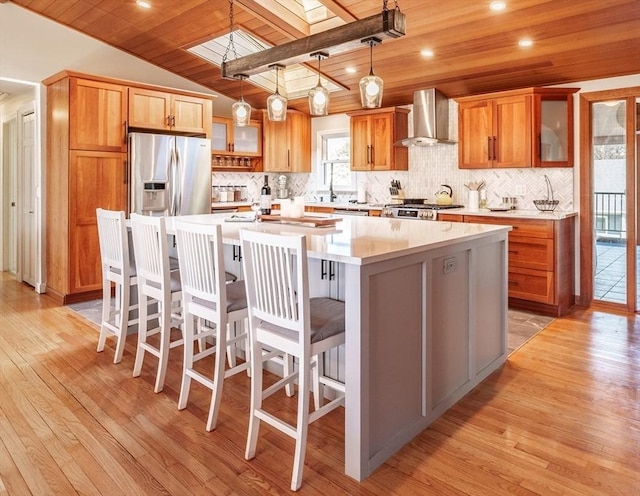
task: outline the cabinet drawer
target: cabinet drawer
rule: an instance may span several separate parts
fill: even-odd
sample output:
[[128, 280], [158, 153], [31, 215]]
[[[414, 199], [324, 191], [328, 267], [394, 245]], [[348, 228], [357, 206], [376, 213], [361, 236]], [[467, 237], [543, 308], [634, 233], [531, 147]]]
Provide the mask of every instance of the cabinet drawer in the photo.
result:
[[546, 238], [554, 238], [554, 221], [533, 219], [512, 219], [499, 217], [477, 216], [464, 216], [465, 222], [504, 225], [510, 225], [514, 228], [509, 235], [516, 235], [525, 237]]
[[554, 243], [552, 239], [529, 238], [525, 238], [515, 235], [509, 235], [509, 267], [519, 267], [549, 271], [554, 271]]
[[463, 222], [464, 218], [464, 216], [460, 214], [459, 214], [438, 213], [437, 216], [437, 220], [441, 221], [454, 222]]
[[552, 272], [515, 267], [510, 266], [508, 279], [509, 297], [522, 299], [544, 303], [553, 303], [554, 299], [554, 286], [553, 281], [554, 277]]

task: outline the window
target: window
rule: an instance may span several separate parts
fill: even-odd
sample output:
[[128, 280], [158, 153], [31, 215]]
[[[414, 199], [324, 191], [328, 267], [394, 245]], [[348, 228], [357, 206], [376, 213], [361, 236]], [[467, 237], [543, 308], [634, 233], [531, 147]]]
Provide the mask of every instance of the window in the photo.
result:
[[318, 189], [327, 190], [332, 186], [334, 191], [353, 191], [356, 189], [355, 184], [355, 176], [350, 169], [350, 137], [348, 132], [342, 132], [338, 133], [328, 133], [322, 135], [320, 166], [318, 174]]

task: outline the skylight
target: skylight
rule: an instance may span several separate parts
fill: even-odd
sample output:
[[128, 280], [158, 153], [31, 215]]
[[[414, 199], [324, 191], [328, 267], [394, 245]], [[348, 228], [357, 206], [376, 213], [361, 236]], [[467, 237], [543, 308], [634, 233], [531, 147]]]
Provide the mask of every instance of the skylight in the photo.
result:
[[[279, 71], [280, 75], [279, 90], [281, 94], [289, 99], [306, 98], [310, 89], [317, 85], [318, 73], [301, 64], [293, 64]], [[221, 66], [223, 57], [229, 42], [229, 33], [187, 49], [192, 53], [219, 67]], [[236, 29], [233, 33], [233, 39], [238, 58], [270, 48], [270, 45], [259, 40], [241, 29]], [[274, 93], [276, 86], [276, 72], [272, 70], [249, 76], [248, 81], [262, 88], [270, 93]], [[322, 84], [331, 92], [337, 91], [343, 88], [328, 79], [321, 77]], [[235, 58], [235, 53], [230, 53], [226, 56], [230, 59]], [[313, 63], [313, 59], [309, 58], [310, 63]]]

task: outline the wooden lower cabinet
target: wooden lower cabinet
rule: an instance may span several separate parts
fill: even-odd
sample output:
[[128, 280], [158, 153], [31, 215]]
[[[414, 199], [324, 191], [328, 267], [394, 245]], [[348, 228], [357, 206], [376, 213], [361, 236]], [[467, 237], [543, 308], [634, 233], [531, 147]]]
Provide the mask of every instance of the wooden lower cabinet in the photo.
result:
[[454, 214], [442, 213], [438, 212], [437, 216], [437, 220], [447, 222], [463, 222], [464, 220], [464, 216], [460, 214]]
[[[509, 306], [553, 316], [565, 315], [575, 302], [574, 243], [575, 229], [575, 216], [557, 220], [535, 219], [507, 219], [500, 217], [456, 215], [463, 218], [463, 222], [486, 224], [511, 225], [513, 229], [509, 234]], [[460, 220], [451, 215], [447, 220], [452, 221]]]

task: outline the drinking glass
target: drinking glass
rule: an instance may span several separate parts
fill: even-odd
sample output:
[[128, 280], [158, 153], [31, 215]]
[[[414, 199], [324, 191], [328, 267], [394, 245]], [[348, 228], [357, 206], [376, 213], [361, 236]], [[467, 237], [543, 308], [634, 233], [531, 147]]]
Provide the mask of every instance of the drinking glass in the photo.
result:
[[258, 200], [253, 200], [251, 204], [251, 209], [254, 213], [255, 219], [255, 221], [259, 221], [259, 217], [258, 214], [261, 208], [260, 201]]

